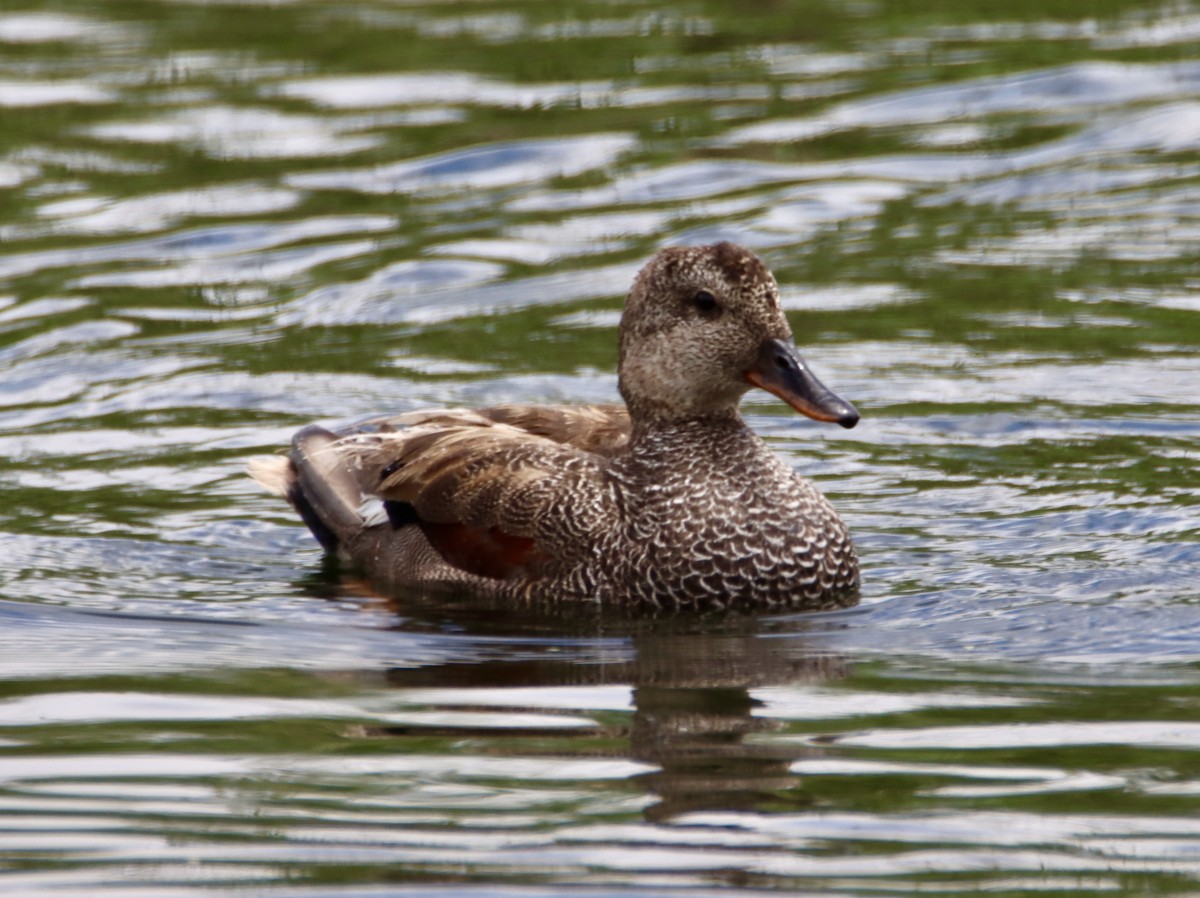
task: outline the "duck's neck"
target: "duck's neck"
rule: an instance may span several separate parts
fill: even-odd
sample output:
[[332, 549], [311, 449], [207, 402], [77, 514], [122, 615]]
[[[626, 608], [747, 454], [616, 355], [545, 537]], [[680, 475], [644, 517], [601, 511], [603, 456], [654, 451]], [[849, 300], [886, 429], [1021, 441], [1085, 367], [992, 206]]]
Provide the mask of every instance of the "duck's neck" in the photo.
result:
[[713, 453], [720, 455], [728, 451], [731, 446], [756, 439], [735, 407], [721, 411], [693, 417], [670, 418], [654, 416], [635, 416], [631, 423], [630, 452], [647, 458], [662, 453], [692, 452], [706, 455]]

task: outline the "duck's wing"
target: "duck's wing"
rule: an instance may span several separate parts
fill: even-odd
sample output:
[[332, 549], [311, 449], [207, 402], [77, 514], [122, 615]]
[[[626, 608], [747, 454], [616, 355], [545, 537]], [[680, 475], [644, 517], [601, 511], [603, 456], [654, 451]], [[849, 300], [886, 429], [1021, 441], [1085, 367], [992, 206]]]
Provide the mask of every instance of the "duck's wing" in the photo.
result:
[[[446, 580], [446, 569], [501, 580], [567, 566], [582, 551], [614, 502], [603, 461], [628, 443], [628, 414], [621, 406], [539, 406], [505, 405], [477, 410], [433, 409], [373, 418], [336, 433], [312, 425], [296, 434], [289, 456], [252, 460], [249, 473], [263, 486], [289, 500], [327, 551], [348, 555], [368, 569], [387, 568], [391, 580]], [[435, 556], [381, 564], [384, 555], [421, 556], [423, 550]]]
[[421, 410], [371, 419], [366, 423], [381, 430], [400, 430], [420, 425], [467, 426], [472, 425], [486, 427], [492, 424], [503, 424], [528, 434], [602, 456], [610, 456], [624, 449], [629, 440], [630, 424], [628, 412], [623, 405], [607, 404], [572, 406], [553, 406], [505, 404], [476, 410], [450, 409]]
[[[601, 455], [496, 419], [503, 416], [528, 421], [528, 416], [487, 412], [430, 414], [421, 420], [391, 418], [391, 425], [406, 425], [401, 429], [352, 434], [329, 446], [367, 491], [383, 500], [393, 527], [416, 524], [449, 565], [469, 573], [499, 579], [543, 574], [567, 565], [587, 550], [593, 532], [613, 510], [613, 495]], [[584, 444], [611, 445], [611, 439], [599, 425], [576, 430], [585, 434]], [[538, 419], [554, 423], [554, 416]]]

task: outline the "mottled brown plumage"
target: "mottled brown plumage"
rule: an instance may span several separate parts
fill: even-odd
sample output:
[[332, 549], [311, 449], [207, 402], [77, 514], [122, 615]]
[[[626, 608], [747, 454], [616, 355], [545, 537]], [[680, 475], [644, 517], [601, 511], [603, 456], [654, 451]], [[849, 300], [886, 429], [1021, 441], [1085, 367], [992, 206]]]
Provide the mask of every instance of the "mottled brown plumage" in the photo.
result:
[[743, 248], [723, 242], [712, 246], [664, 249], [638, 273], [620, 327], [619, 387], [626, 406], [536, 407], [509, 405], [485, 409], [421, 411], [367, 421], [337, 435], [313, 426], [297, 434], [290, 457], [258, 461], [251, 468], [256, 479], [291, 501], [325, 547], [351, 560], [382, 585], [428, 589], [447, 587], [512, 601], [587, 601], [669, 608], [780, 607], [815, 609], [851, 604], [858, 581], [857, 559], [846, 528], [825, 498], [779, 458], [744, 424], [736, 405], [751, 385], [765, 388], [809, 416], [853, 427], [858, 413], [816, 381], [796, 354], [774, 279], [758, 258]]

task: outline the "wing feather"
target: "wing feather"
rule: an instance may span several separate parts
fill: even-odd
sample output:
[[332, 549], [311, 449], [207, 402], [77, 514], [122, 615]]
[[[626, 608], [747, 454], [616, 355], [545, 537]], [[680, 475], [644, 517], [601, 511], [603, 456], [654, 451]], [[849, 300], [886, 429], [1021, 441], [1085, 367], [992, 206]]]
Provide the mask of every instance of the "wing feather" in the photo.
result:
[[610, 404], [573, 406], [539, 406], [515, 404], [504, 404], [482, 409], [428, 409], [371, 419], [367, 423], [385, 432], [423, 426], [475, 426], [486, 427], [493, 424], [502, 424], [557, 443], [571, 446], [602, 456], [609, 456], [623, 449], [628, 443], [630, 427], [628, 412], [623, 406]]
[[[586, 548], [592, 532], [613, 499], [602, 455], [501, 420], [529, 422], [529, 415], [488, 409], [464, 414], [455, 412], [417, 413], [375, 422], [376, 432], [350, 435], [336, 443], [337, 451], [365, 472], [364, 483], [377, 482], [374, 492], [384, 499], [412, 506], [427, 537], [450, 564], [485, 576], [504, 577], [540, 567], [567, 565]], [[566, 414], [548, 419], [559, 436], [582, 435], [585, 445], [613, 446], [613, 419], [587, 414], [573, 419]]]

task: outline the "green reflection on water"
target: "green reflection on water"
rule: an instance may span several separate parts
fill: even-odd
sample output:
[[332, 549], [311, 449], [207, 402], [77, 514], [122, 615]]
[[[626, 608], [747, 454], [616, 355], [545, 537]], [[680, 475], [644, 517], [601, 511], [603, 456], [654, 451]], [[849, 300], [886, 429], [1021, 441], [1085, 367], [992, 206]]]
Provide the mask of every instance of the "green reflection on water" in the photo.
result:
[[[84, 39], [3, 43], [0, 79], [68, 79], [112, 91], [105, 102], [3, 106], [0, 161], [34, 170], [0, 193], [1, 263], [60, 249], [78, 251], [0, 282], [0, 313], [46, 297], [89, 298], [89, 305], [0, 323], [5, 367], [3, 421], [0, 598], [46, 609], [44, 620], [4, 619], [32, 667], [64, 648], [61, 676], [0, 681], [1, 710], [44, 695], [80, 717], [10, 719], [0, 735], [0, 816], [18, 815], [7, 834], [66, 832], [63, 841], [1, 851], [6, 876], [62, 871], [98, 881], [245, 887], [252, 875], [211, 865], [228, 845], [246, 849], [232, 865], [261, 863], [272, 888], [288, 884], [481, 883], [827, 891], [985, 888], [998, 894], [1167, 893], [1195, 888], [1196, 742], [1167, 747], [1136, 726], [1191, 724], [1196, 716], [1194, 389], [1197, 247], [1187, 239], [1197, 147], [1132, 148], [1091, 159], [1089, 146], [1016, 176], [1047, 176], [1053, 189], [1004, 201], [950, 190], [1003, 178], [810, 168], [928, 154], [930, 166], [1057, 149], [1112, 111], [1137, 112], [1178, 96], [1091, 107], [956, 110], [933, 122], [850, 122], [794, 139], [721, 140], [740, 127], [823, 115], [928, 88], [1083, 64], [1194, 62], [1195, 42], [1103, 42], [1172, 13], [1137, 2], [664, 3], [278, 4], [101, 2], [28, 5], [102, 24]], [[636, 264], [664, 240], [719, 226], [749, 229], [783, 284], [799, 293], [885, 285], [905, 301], [791, 312], [809, 361], [867, 394], [863, 427], [842, 442], [753, 409], [789, 462], [816, 469], [864, 544], [869, 605], [858, 614], [813, 624], [708, 621], [694, 632], [626, 631], [600, 617], [532, 622], [414, 604], [389, 609], [353, 580], [327, 575], [283, 505], [253, 494], [241, 471], [246, 455], [276, 449], [294, 425], [495, 388], [516, 399], [575, 398], [593, 372], [614, 370], [612, 325], [563, 326], [565, 316], [616, 311], [621, 290], [604, 288], [578, 300], [539, 295], [512, 309], [473, 308], [426, 325], [364, 318], [330, 327], [280, 323], [279, 317], [324, 287], [359, 283], [393, 263], [432, 258], [454, 241], [507, 239], [522, 228], [633, 212], [664, 215], [547, 259], [499, 257], [499, 282]], [[45, 208], [59, 200], [125, 201], [229, 185], [281, 187], [305, 172], [356, 171], [467, 147], [612, 132], [637, 138], [630, 150], [583, 173], [487, 187], [296, 190], [295, 205], [259, 214], [191, 208], [157, 226], [80, 234]], [[183, 268], [190, 257], [108, 251], [127, 241], [368, 214], [394, 219], [392, 228], [348, 234], [367, 248], [278, 277], [227, 274], [251, 249], [165, 285], [80, 286], [84, 276]], [[368, 144], [307, 155], [254, 155], [252, 140], [125, 140], [91, 130], [104, 124], [151, 125], [206, 107], [271, 111]], [[390, 107], [334, 109], [281, 92], [309, 78], [433, 72], [531, 92], [531, 100], [436, 96], [417, 111], [455, 114], [415, 124]], [[678, 197], [631, 190], [632, 180], [689, 162], [795, 165], [778, 179]], [[765, 215], [825, 184], [858, 179], [901, 186], [900, 195], [865, 211], [756, 230]], [[979, 747], [856, 745], [855, 734], [924, 735], [980, 729]], [[1153, 179], [1091, 190], [1070, 176], [1154, 167]], [[182, 758], [174, 773], [114, 771], [109, 758]], [[228, 714], [142, 704], [128, 696], [228, 701]], [[115, 320], [138, 330], [55, 343], [55, 334]], [[429, 660], [412, 643], [420, 635], [462, 656]], [[926, 145], [927, 131], [967, 124], [957, 143]], [[972, 654], [1035, 659], [1022, 667], [966, 663]], [[392, 639], [385, 651], [354, 653], [362, 631]], [[273, 666], [272, 635], [293, 645], [292, 667]], [[300, 237], [274, 249], [320, 248], [342, 237]], [[1091, 652], [1096, 668], [1063, 668], [1055, 657]], [[1041, 725], [1050, 739], [1014, 746], [1011, 736]], [[161, 804], [140, 805], [131, 784], [164, 791]], [[1113, 731], [1111, 743], [1072, 738], [1095, 724]], [[930, 871], [911, 863], [914, 851], [944, 851]], [[344, 642], [341, 672], [314, 672]], [[185, 645], [188, 615], [213, 625]], [[974, 814], [1010, 814], [981, 835]], [[159, 629], [120, 641], [143, 618]], [[840, 57], [831, 74], [803, 68]], [[116, 616], [54, 617], [89, 608]], [[320, 632], [283, 632], [297, 618]]]

